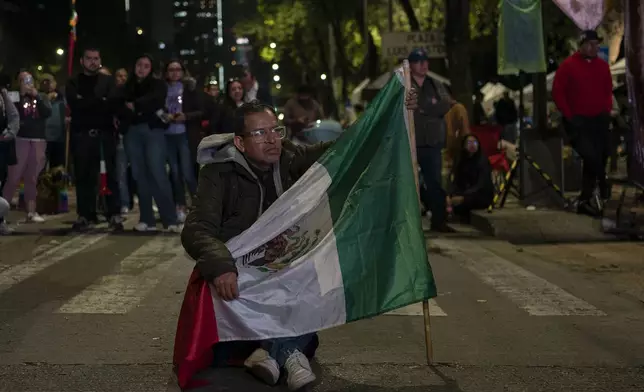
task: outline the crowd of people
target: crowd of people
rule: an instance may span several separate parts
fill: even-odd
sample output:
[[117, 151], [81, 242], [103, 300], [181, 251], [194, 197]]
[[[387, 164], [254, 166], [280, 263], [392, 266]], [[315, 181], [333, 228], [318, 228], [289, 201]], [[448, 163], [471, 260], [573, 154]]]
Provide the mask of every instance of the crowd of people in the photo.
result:
[[[65, 169], [75, 188], [77, 217], [72, 228], [79, 232], [91, 230], [104, 216], [111, 230], [123, 230], [124, 216], [138, 206], [139, 219], [133, 230], [140, 232], [157, 231], [156, 212], [165, 231], [179, 233], [186, 218], [188, 206], [196, 192], [199, 168], [197, 161], [197, 148], [204, 136], [233, 132], [236, 110], [245, 103], [257, 101], [273, 107], [274, 103], [269, 90], [260, 85], [248, 67], [237, 67], [221, 92], [217, 83], [200, 88], [180, 60], [167, 61], [162, 68], [150, 55], [141, 55], [129, 72], [125, 67], [112, 72], [103, 66], [100, 50], [89, 47], [82, 52], [80, 60], [81, 72], [60, 88], [52, 75], [42, 74], [37, 82], [28, 71], [20, 72], [16, 79], [17, 92], [11, 93], [4, 88], [0, 97], [0, 185], [3, 196], [0, 200], [0, 234], [10, 234], [13, 230], [4, 219], [10, 207], [24, 201], [27, 223], [41, 223], [46, 219], [39, 214], [38, 189], [41, 176], [54, 168]], [[297, 132], [324, 116], [310, 87], [302, 86], [284, 109], [289, 132]], [[16, 196], [20, 186], [21, 197]]]

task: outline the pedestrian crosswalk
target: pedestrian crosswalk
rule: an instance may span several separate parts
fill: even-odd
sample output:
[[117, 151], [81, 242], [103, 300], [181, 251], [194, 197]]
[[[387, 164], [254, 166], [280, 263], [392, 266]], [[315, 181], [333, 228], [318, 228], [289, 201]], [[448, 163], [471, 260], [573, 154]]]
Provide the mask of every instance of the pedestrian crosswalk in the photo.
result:
[[102, 278], [74, 297], [59, 309], [58, 313], [89, 314], [125, 314], [133, 308], [154, 289], [175, 260], [183, 255], [183, 250], [178, 237], [169, 238], [158, 236], [148, 241], [131, 254], [123, 259], [112, 273]]
[[[185, 283], [192, 267], [192, 261], [188, 261], [178, 236], [160, 234], [140, 237], [125, 236], [135, 247], [118, 256], [113, 268], [56, 305], [55, 313], [65, 315], [76, 314], [123, 315], [134, 311], [160, 287], [164, 279], [181, 279], [181, 284]], [[516, 307], [529, 316], [607, 316], [606, 312], [579, 298], [553, 283], [489, 250], [463, 240], [435, 239], [432, 244], [450, 255], [451, 259], [458, 260], [456, 274], [469, 274], [481, 282], [481, 286], [490, 288], [500, 295], [492, 300], [506, 301], [508, 306]], [[118, 247], [112, 240], [120, 236], [106, 233], [95, 233], [68, 237], [52, 246], [34, 248], [31, 258], [15, 264], [0, 261], [0, 296], [8, 290], [32, 277], [45, 274], [47, 269], [78, 255], [100, 251], [106, 241], [112, 241], [107, 247]], [[429, 302], [430, 315], [437, 317], [449, 317], [450, 313], [464, 312], [440, 296]], [[387, 313], [392, 316], [423, 316], [422, 304], [418, 303]], [[468, 287], [445, 287], [438, 276], [439, 288], [448, 291], [458, 291], [468, 296]]]

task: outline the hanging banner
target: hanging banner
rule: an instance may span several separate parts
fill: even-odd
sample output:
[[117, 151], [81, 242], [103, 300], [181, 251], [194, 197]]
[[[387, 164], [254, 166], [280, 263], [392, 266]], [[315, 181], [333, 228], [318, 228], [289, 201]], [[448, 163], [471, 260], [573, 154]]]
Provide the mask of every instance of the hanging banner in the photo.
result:
[[625, 7], [625, 43], [626, 65], [626, 83], [628, 87], [629, 99], [631, 105], [632, 123], [631, 127], [633, 133], [629, 161], [629, 178], [640, 186], [644, 186], [644, 23], [644, 8], [639, 1], [628, 1]]
[[517, 75], [521, 71], [528, 73], [535, 73], [546, 72], [547, 68], [545, 57], [545, 51], [543, 29], [541, 0], [502, 0], [500, 4], [500, 13], [497, 43], [498, 57], [498, 75]]
[[602, 21], [605, 12], [604, 1], [606, 0], [553, 0], [564, 13], [582, 30], [593, 30], [597, 28]]

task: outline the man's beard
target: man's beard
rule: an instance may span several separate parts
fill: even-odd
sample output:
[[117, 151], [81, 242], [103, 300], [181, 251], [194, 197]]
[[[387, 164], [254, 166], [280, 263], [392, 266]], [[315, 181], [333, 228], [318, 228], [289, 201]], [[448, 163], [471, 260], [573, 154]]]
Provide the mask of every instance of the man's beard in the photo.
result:
[[101, 67], [98, 67], [94, 70], [91, 69], [87, 67], [83, 66], [83, 69], [84, 73], [92, 75], [97, 74], [100, 68]]

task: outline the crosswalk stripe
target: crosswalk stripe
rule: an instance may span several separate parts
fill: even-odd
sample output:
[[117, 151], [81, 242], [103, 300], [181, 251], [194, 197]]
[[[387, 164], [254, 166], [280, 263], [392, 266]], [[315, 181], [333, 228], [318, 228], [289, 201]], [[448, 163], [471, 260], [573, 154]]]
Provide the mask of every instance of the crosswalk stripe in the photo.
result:
[[[385, 315], [406, 316], [423, 316], [423, 307], [421, 302], [403, 307], [390, 312], [385, 313]], [[429, 302], [429, 308], [430, 316], [448, 316], [445, 312], [437, 303], [433, 298]]]
[[85, 250], [104, 238], [109, 234], [102, 234], [98, 235], [80, 235], [62, 243], [36, 256], [30, 260], [14, 266], [4, 269], [0, 274], [0, 294], [4, 291], [55, 264]]
[[604, 312], [567, 292], [559, 287], [478, 245], [471, 241], [455, 241], [443, 239], [433, 239], [433, 244], [444, 250], [454, 254], [463, 261], [466, 268], [482, 279], [482, 281], [506, 296], [518, 306], [534, 316], [607, 316]]
[[76, 314], [124, 314], [130, 311], [144, 299], [158, 284], [177, 257], [185, 254], [178, 237], [155, 236], [128, 256], [123, 258], [112, 274], [104, 276], [97, 282], [91, 285], [59, 308], [57, 313]]

